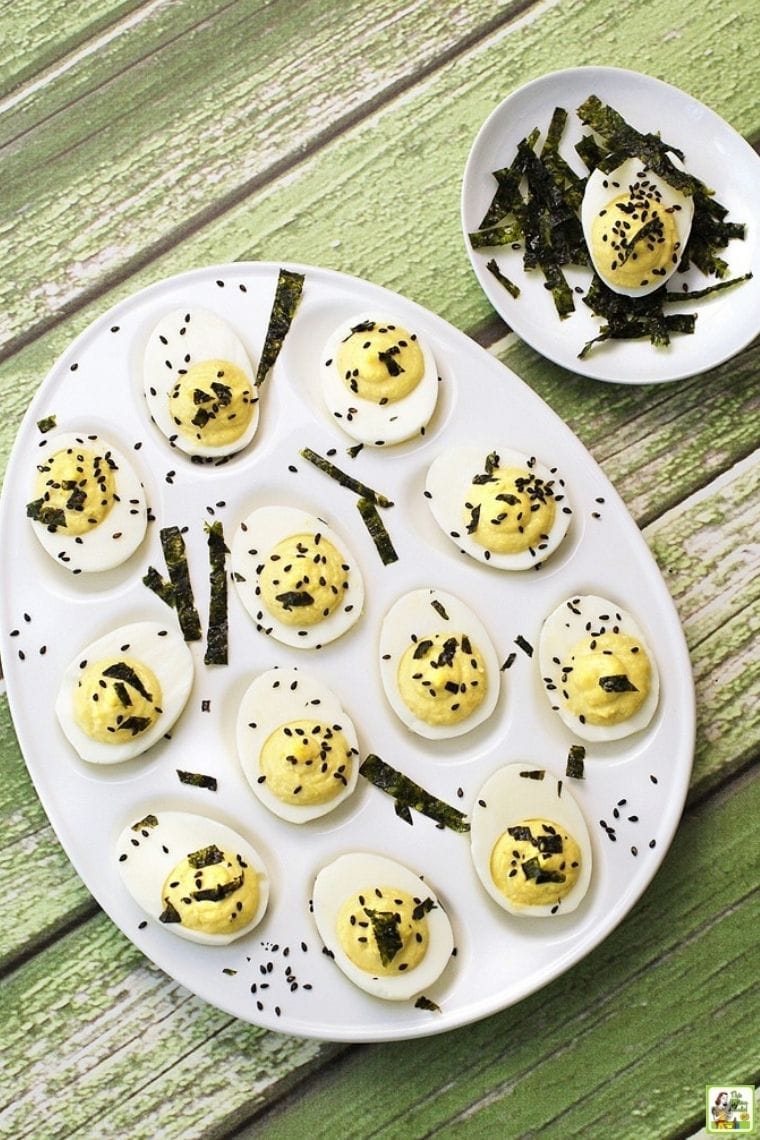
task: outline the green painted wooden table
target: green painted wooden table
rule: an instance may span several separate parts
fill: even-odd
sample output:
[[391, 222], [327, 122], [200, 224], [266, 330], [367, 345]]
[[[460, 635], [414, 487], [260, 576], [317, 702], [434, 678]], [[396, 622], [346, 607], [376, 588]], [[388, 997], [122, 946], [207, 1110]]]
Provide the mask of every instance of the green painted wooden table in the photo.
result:
[[553, 0], [442, 5], [426, 0], [326, 3], [309, 0], [22, 0], [0, 13], [0, 127], [2, 202], [0, 225], [0, 471], [4, 469], [24, 409], [58, 353], [103, 310], [140, 287], [189, 267], [236, 260], [296, 261], [346, 271], [404, 293], [472, 335], [527, 381], [573, 428], [620, 491], [662, 569], [686, 632], [697, 690], [698, 728], [692, 783], [681, 827], [655, 880], [621, 926], [572, 971], [510, 1009], [445, 1035], [397, 1044], [349, 1046], [302, 1040], [261, 1030], [211, 1008], [151, 966], [99, 910], [67, 861], [26, 774], [4, 696], [0, 696], [0, 857], [3, 881], [0, 1133], [14, 1138], [271, 1136], [684, 1137], [703, 1127], [705, 1084], [755, 1084], [760, 1067], [758, 997], [755, 981], [758, 783], [753, 767], [760, 739], [757, 649], [760, 597], [758, 350], [752, 346], [712, 373], [661, 387], [594, 384], [548, 363], [512, 336], [491, 310], [469, 268], [459, 228], [459, 189], [467, 152], [484, 117], [512, 88], [554, 69], [585, 64], [626, 66], [672, 82], [713, 107], [754, 145], [760, 140], [760, 10], [755, 2]]

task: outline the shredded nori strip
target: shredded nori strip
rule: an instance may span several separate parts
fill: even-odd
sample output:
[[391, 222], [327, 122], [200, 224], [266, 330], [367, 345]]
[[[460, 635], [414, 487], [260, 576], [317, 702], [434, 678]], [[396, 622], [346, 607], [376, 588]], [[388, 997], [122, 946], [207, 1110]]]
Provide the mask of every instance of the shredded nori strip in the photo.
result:
[[195, 901], [208, 901], [219, 902], [237, 891], [243, 886], [245, 876], [241, 875], [224, 883], [220, 883], [210, 888], [200, 888], [191, 892], [191, 898]]
[[565, 883], [566, 875], [560, 871], [545, 869], [541, 867], [540, 861], [537, 856], [533, 858], [525, 861], [521, 864], [521, 868], [526, 878], [532, 880], [537, 884], [552, 883]]
[[431, 897], [428, 896], [418, 904], [414, 908], [412, 915], [413, 920], [419, 921], [432, 910], [436, 908], [436, 904]]
[[584, 775], [585, 746], [574, 744], [570, 746], [567, 758], [565, 775], [570, 778], [583, 779]]
[[159, 572], [154, 567], [150, 566], [142, 579], [143, 584], [153, 591], [163, 601], [169, 606], [173, 608], [175, 603], [174, 598], [174, 589], [171, 583], [162, 578]]
[[185, 641], [201, 640], [202, 635], [200, 619], [195, 606], [188, 565], [185, 542], [178, 526], [161, 528], [160, 537], [173, 592], [174, 606]]
[[210, 567], [209, 580], [210, 587], [209, 614], [206, 648], [204, 659], [205, 664], [218, 664], [223, 665], [228, 663], [228, 597], [227, 590], [226, 557], [229, 552], [224, 540], [222, 521], [217, 520], [206, 526]]
[[385, 507], [393, 506], [393, 502], [384, 495], [346, 473], [310, 448], [303, 448], [300, 452], [301, 456], [310, 462], [341, 485], [353, 491], [360, 496], [368, 499], [378, 506]]
[[172, 903], [167, 901], [165, 907], [165, 908], [159, 917], [159, 921], [164, 924], [177, 923], [181, 923], [181, 917], [179, 913]]
[[486, 267], [493, 275], [504, 287], [508, 291], [512, 297], [517, 298], [520, 296], [520, 288], [503, 273], [493, 258], [486, 263]]
[[429, 793], [419, 785], [374, 754], [369, 754], [358, 769], [361, 775], [404, 806], [412, 809], [457, 832], [464, 833], [470, 831], [470, 825], [463, 813]]
[[147, 717], [142, 717], [134, 715], [123, 719], [118, 726], [120, 730], [126, 730], [130, 731], [133, 737], [138, 735], [147, 729], [151, 724], [151, 719]]
[[216, 845], [212, 844], [187, 855], [188, 861], [193, 868], [197, 870], [220, 863], [224, 861], [224, 856], [222, 852]]
[[302, 295], [304, 280], [303, 274], [280, 268], [272, 308], [256, 375], [256, 387], [260, 386], [273, 366], [281, 350], [283, 342], [290, 328]]
[[532, 770], [523, 770], [518, 774], [523, 778], [525, 778], [540, 781], [544, 779], [545, 775], [545, 769], [534, 769]]
[[55, 414], [51, 414], [37, 421], [37, 427], [40, 432], [44, 434], [47, 433], [57, 426], [57, 419]]
[[370, 920], [373, 935], [379, 951], [381, 961], [383, 965], [388, 965], [403, 947], [403, 943], [398, 928], [400, 921], [400, 916], [397, 912], [379, 911], [364, 906], [363, 911]]
[[149, 701], [153, 701], [153, 695], [146, 689], [138, 675], [133, 668], [123, 661], [115, 662], [103, 670], [103, 676], [116, 679], [129, 685], [133, 688], [143, 697]]
[[307, 591], [297, 591], [287, 591], [280, 594], [276, 595], [276, 601], [280, 603], [284, 609], [291, 610], [289, 609], [311, 606], [314, 602], [314, 597]]
[[615, 674], [600, 677], [598, 683], [604, 692], [611, 693], [638, 692], [637, 688], [626, 674]]
[[449, 616], [445, 608], [438, 598], [433, 598], [430, 604], [436, 611], [443, 620], [447, 621], [449, 620]]
[[398, 556], [388, 532], [373, 501], [366, 497], [362, 497], [357, 500], [357, 507], [359, 511], [384, 565], [388, 565], [398, 560]]
[[150, 813], [133, 824], [131, 829], [135, 831], [142, 830], [146, 828], [153, 828], [158, 826], [158, 817], [154, 814]]
[[66, 518], [64, 509], [50, 506], [43, 497], [26, 504], [26, 516], [46, 526], [49, 531], [53, 532], [66, 525]]
[[415, 1008], [429, 1011], [440, 1012], [441, 1007], [433, 1001], [424, 995], [420, 995], [415, 1001], [414, 1006]]
[[213, 776], [176, 769], [179, 780], [184, 784], [208, 790], [216, 791], [218, 786], [217, 778]]

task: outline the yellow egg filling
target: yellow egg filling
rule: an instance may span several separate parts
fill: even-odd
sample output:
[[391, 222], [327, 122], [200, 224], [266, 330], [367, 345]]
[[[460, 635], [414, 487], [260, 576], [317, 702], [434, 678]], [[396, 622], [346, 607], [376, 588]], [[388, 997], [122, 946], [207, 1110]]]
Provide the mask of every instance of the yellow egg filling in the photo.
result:
[[428, 725], [455, 725], [470, 716], [484, 700], [487, 692], [487, 678], [484, 660], [480, 651], [466, 635], [439, 632], [419, 639], [410, 644], [402, 656], [397, 671], [397, 685], [400, 696], [412, 713]]
[[255, 401], [252, 384], [241, 368], [228, 361], [215, 359], [192, 364], [176, 382], [169, 393], [169, 411], [174, 423], [183, 436], [213, 447], [225, 446], [240, 439], [250, 425]]
[[279, 726], [266, 740], [261, 750], [259, 761], [261, 776], [270, 792], [285, 803], [306, 805], [321, 804], [333, 799], [346, 786], [352, 770], [352, 749], [339, 726], [312, 720], [298, 720]]
[[249, 867], [242, 857], [213, 845], [189, 854], [175, 866], [165, 880], [162, 891], [163, 911], [159, 919], [165, 923], [176, 922], [189, 929], [208, 934], [227, 934], [236, 927], [243, 927], [255, 916], [259, 903], [259, 882], [255, 870]]
[[643, 180], [632, 185], [627, 193], [614, 198], [595, 216], [591, 228], [591, 252], [598, 272], [612, 287], [638, 288], [648, 285], [658, 277], [666, 276], [678, 260], [679, 240], [672, 207], [666, 207], [657, 200], [657, 192], [642, 187]]
[[274, 547], [260, 570], [257, 589], [268, 611], [288, 626], [312, 626], [329, 616], [341, 603], [349, 587], [349, 567], [343, 556], [330, 541], [319, 534], [297, 534], [284, 539]]
[[154, 672], [143, 663], [129, 658], [112, 657], [84, 664], [73, 695], [73, 716], [78, 727], [92, 740], [108, 744], [121, 744], [142, 734], [155, 724], [161, 713], [161, 686]]
[[425, 956], [429, 942], [427, 912], [434, 905], [430, 899], [414, 898], [406, 892], [393, 887], [384, 886], [379, 888], [371, 887], [353, 894], [342, 906], [337, 916], [336, 931], [341, 948], [353, 964], [363, 971], [378, 976], [398, 975], [415, 968]]
[[490, 856], [490, 873], [497, 888], [515, 907], [529, 907], [539, 905], [552, 905], [568, 894], [578, 880], [580, 872], [581, 856], [579, 845], [569, 833], [551, 821], [543, 819], [526, 819], [507, 829], [495, 843]]
[[553, 482], [544, 480], [530, 470], [510, 467], [506, 468], [495, 466], [475, 478], [468, 493], [463, 516], [468, 532], [474, 540], [488, 550], [500, 553], [516, 553], [539, 548], [547, 541], [555, 519], [556, 511]]
[[648, 656], [640, 641], [624, 633], [606, 632], [587, 637], [573, 647], [569, 659], [563, 663], [561, 680], [563, 697], [570, 712], [584, 723], [595, 725], [615, 725], [627, 720], [639, 710], [646, 700], [650, 690], [652, 669]]
[[84, 447], [77, 446], [56, 451], [37, 466], [35, 493], [37, 497], [27, 508], [28, 514], [54, 531], [60, 530], [74, 536], [86, 534], [101, 524], [117, 500], [115, 475], [116, 465], [108, 452], [101, 454]]
[[354, 327], [342, 341], [336, 355], [336, 367], [346, 386], [359, 397], [378, 404], [392, 403], [408, 395], [419, 384], [424, 372], [424, 357], [414, 334], [399, 326], [368, 320]]

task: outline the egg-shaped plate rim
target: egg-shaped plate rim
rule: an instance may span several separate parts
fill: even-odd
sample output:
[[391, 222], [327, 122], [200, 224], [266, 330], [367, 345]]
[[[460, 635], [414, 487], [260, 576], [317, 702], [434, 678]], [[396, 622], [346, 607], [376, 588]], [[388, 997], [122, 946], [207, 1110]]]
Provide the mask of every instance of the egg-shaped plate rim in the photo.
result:
[[[249, 300], [259, 297], [265, 326], [278, 271], [283, 267], [306, 274], [307, 288], [281, 359], [297, 349], [299, 319], [309, 327], [316, 313], [355, 310], [357, 295], [367, 299], [360, 307], [390, 307], [417, 323], [444, 357], [445, 415], [419, 445], [398, 454], [382, 479], [384, 455], [361, 455], [365, 477], [401, 503], [409, 467], [419, 464], [420, 478], [436, 446], [462, 441], [464, 430], [484, 431], [471, 425], [457, 401], [456, 373], [477, 374], [484, 386], [510, 396], [510, 402], [555, 453], [569, 479], [576, 470], [583, 472], [583, 501], [590, 512], [593, 496], [604, 495], [609, 526], [636, 566], [636, 593], [643, 591], [647, 605], [632, 605], [639, 616], [656, 625], [666, 639], [665, 653], [668, 676], [667, 700], [677, 710], [677, 725], [669, 728], [672, 739], [668, 775], [661, 780], [668, 799], [658, 801], [656, 849], [642, 854], [633, 867], [625, 889], [618, 892], [588, 930], [516, 983], [495, 988], [490, 980], [487, 994], [468, 994], [465, 956], [458, 956], [452, 1000], [434, 1016], [404, 1009], [390, 1015], [384, 1002], [380, 1014], [374, 1007], [357, 1009], [343, 997], [316, 1017], [307, 1011], [291, 1010], [276, 1018], [271, 1009], [258, 1012], [241, 980], [227, 978], [222, 985], [208, 974], [208, 958], [197, 959], [197, 952], [210, 949], [169, 937], [165, 931], [138, 928], [134, 912], [113, 889], [118, 873], [102, 856], [107, 835], [111, 843], [119, 825], [93, 813], [91, 800], [101, 783], [75, 765], [64, 765], [59, 736], [50, 747], [50, 724], [33, 713], [40, 705], [26, 701], [34, 675], [50, 687], [57, 673], [51, 643], [45, 656], [30, 652], [22, 663], [17, 652], [41, 631], [43, 604], [55, 618], [76, 608], [84, 619], [76, 628], [76, 641], [89, 641], [88, 629], [102, 629], [105, 602], [116, 626], [144, 617], [166, 620], [167, 611], [159, 598], [139, 592], [139, 603], [120, 577], [102, 586], [94, 604], [73, 593], [59, 575], [48, 576], [44, 595], [31, 575], [8, 574], [0, 598], [0, 650], [4, 664], [9, 704], [21, 751], [45, 811], [75, 870], [110, 918], [140, 950], [176, 980], [224, 1012], [265, 1028], [310, 1038], [348, 1042], [388, 1041], [428, 1036], [479, 1020], [516, 1002], [539, 989], [581, 959], [613, 930], [648, 886], [672, 840], [686, 796], [693, 757], [695, 726], [694, 691], [688, 652], [676, 610], [649, 548], [614, 488], [585, 447], [556, 414], [510, 369], [441, 317], [398, 294], [351, 275], [286, 261], [233, 263], [202, 267], [159, 281], [121, 301], [100, 316], [70, 344], [52, 368], [29, 405], [11, 454], [0, 501], [0, 525], [16, 558], [28, 558], [36, 539], [25, 527], [25, 480], [30, 448], [40, 440], [36, 422], [51, 411], [61, 410], [54, 397], [62, 386], [68, 392], [72, 363], [110, 342], [112, 325], [128, 330], [139, 313], [170, 302], [176, 295], [205, 299], [218, 281], [245, 281]], [[180, 785], [162, 742], [158, 759], [150, 756], [140, 777], [133, 772], [103, 783], [110, 800], [119, 789], [119, 823], [151, 799], [156, 808], [207, 811], [253, 839], [271, 871], [273, 884], [268, 915], [255, 937], [254, 947], [278, 918], [278, 898], [283, 870], [270, 827], [257, 817], [256, 827], [242, 827], [236, 795], [242, 785], [229, 773], [230, 791], [210, 803], [199, 790]], [[369, 537], [362, 538], [357, 555], [392, 597], [408, 588], [432, 585], [427, 571], [409, 551], [418, 547], [421, 527], [430, 541], [429, 556], [446, 569], [432, 584], [454, 592], [464, 570], [448, 543], [445, 564], [432, 536], [439, 528], [421, 509], [408, 528], [393, 535], [406, 558], [399, 559], [389, 587]], [[207, 486], [210, 499], [237, 479], [239, 464], [217, 469], [193, 466], [186, 490], [179, 481], [167, 486], [160, 479], [162, 467], [150, 471], [154, 502], [192, 502], [199, 530], [204, 516], [197, 488]], [[456, 846], [469, 869], [468, 840], [449, 831], [439, 832], [420, 816], [412, 829], [399, 822], [392, 854], [424, 871], [433, 856], [416, 856], [416, 842]], [[285, 454], [285, 446], [341, 444], [300, 391], [298, 403], [291, 403], [313, 426], [313, 438], [279, 436], [262, 444], [262, 460], [269, 471], [276, 453]], [[568, 567], [561, 565], [532, 578], [549, 599], [581, 590], [604, 593], [593, 569], [585, 569], [583, 581], [567, 580]], [[198, 700], [187, 709], [173, 733], [178, 748], [201, 736], [207, 721]], [[345, 492], [325, 480], [319, 483], [319, 499], [329, 503], [329, 515], [355, 509], [342, 498]], [[314, 851], [314, 860], [327, 858], [327, 853], [357, 845], [346, 835], [340, 837], [328, 832]], [[140, 465], [149, 462], [148, 452], [167, 467], [174, 457], [159, 451], [161, 445], [140, 421], [140, 432], [146, 437]], [[285, 370], [277, 365], [267, 380], [270, 400], [284, 400], [289, 381]], [[356, 818], [364, 825], [383, 795], [370, 787], [362, 789], [362, 811]], [[447, 892], [447, 907], [458, 941], [468, 936], [456, 903]], [[600, 524], [583, 519], [578, 550], [599, 531]], [[356, 725], [365, 749], [372, 739], [371, 714], [365, 723]], [[354, 706], [337, 679], [332, 684], [356, 724]], [[224, 674], [218, 669], [203, 672], [204, 683], [195, 687], [198, 694]], [[157, 554], [157, 527], [153, 526], [154, 547], [146, 549], [139, 570]], [[394, 818], [391, 803], [377, 811], [381, 827]], [[113, 442], [126, 444], [136, 428], [121, 428]], [[409, 770], [409, 756], [387, 754], [388, 759]], [[83, 430], [81, 409], [71, 408], [66, 414]], [[191, 645], [197, 664], [203, 660], [203, 642]], [[382, 615], [369, 599], [370, 620], [378, 624]], [[56, 653], [62, 662], [70, 657], [64, 638]], [[452, 769], [445, 779], [462, 780], [462, 768]], [[306, 498], [317, 477], [300, 485]], [[291, 479], [282, 460], [283, 476], [293, 496]], [[512, 431], [500, 426], [499, 438], [512, 439]], [[192, 768], [192, 756], [182, 754], [182, 767]], [[305, 930], [309, 930], [307, 900], [303, 895]], [[201, 550], [205, 561], [205, 534], [196, 540]], [[34, 620], [27, 625], [21, 615], [27, 608]], [[83, 795], [81, 804], [72, 799], [72, 788]], [[98, 430], [103, 430], [103, 414], [98, 414]], [[22, 641], [10, 636], [19, 627]], [[249, 676], [252, 666], [250, 658], [244, 665]], [[177, 944], [189, 952], [177, 955]], [[338, 654], [329, 660], [338, 668]], [[247, 513], [240, 500], [240, 517]]]

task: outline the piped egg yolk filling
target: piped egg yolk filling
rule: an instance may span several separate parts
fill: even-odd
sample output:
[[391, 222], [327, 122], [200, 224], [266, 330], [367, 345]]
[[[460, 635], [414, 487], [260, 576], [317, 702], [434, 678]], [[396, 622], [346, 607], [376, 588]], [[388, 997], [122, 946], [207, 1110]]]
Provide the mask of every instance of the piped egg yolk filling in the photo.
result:
[[115, 475], [116, 465], [108, 453], [102, 455], [85, 448], [64, 448], [55, 452], [38, 465], [35, 492], [38, 497], [27, 509], [29, 514], [53, 531], [60, 530], [74, 536], [83, 535], [93, 530], [103, 522], [117, 499]]
[[411, 642], [401, 658], [397, 672], [397, 685], [400, 696], [412, 713], [428, 725], [452, 725], [460, 723], [474, 712], [485, 698], [487, 690], [487, 676], [482, 654], [466, 635], [438, 632]]
[[297, 534], [284, 539], [275, 546], [260, 569], [257, 589], [268, 611], [288, 626], [312, 626], [329, 616], [340, 604], [348, 589], [350, 568], [343, 556], [330, 541], [319, 534]]
[[562, 694], [571, 713], [577, 716], [581, 722], [594, 725], [615, 725], [627, 720], [641, 708], [649, 693], [651, 682], [651, 666], [647, 653], [639, 641], [624, 633], [608, 631], [587, 637], [572, 649], [569, 660], [562, 665]]
[[285, 803], [310, 805], [321, 804], [333, 799], [346, 785], [352, 769], [352, 750], [339, 725], [330, 725], [312, 720], [298, 720], [279, 726], [265, 741], [259, 757], [260, 778], [277, 798]]
[[506, 830], [495, 843], [490, 857], [490, 872], [494, 883], [500, 892], [517, 907], [553, 904], [568, 894], [577, 881], [580, 873], [581, 853], [577, 842], [570, 834], [553, 822], [543, 819], [526, 819]]
[[433, 904], [431, 899], [414, 898], [406, 892], [393, 887], [384, 886], [380, 888], [372, 887], [358, 892], [347, 899], [338, 913], [336, 928], [340, 946], [352, 963], [360, 969], [376, 976], [398, 975], [415, 968], [425, 956], [429, 942], [428, 925], [426, 915]]
[[377, 404], [392, 403], [407, 396], [419, 384], [424, 372], [424, 357], [415, 336], [400, 326], [379, 323], [368, 320], [354, 327], [349, 335], [342, 341], [337, 353], [336, 367], [346, 386], [359, 397]]
[[612, 287], [638, 288], [650, 284], [652, 279], [666, 276], [678, 261], [679, 239], [672, 211], [679, 206], [666, 207], [660, 200], [659, 192], [643, 179], [630, 185], [627, 193], [613, 198], [594, 218], [591, 227], [591, 252], [597, 272]]
[[208, 934], [225, 934], [236, 927], [245, 926], [255, 916], [259, 903], [259, 883], [255, 871], [247, 865], [242, 856], [212, 846], [189, 854], [173, 868], [163, 885], [162, 896], [164, 907], [159, 919], [165, 923], [177, 922], [189, 929]]
[[537, 550], [547, 541], [555, 519], [556, 507], [552, 482], [544, 480], [529, 470], [497, 467], [475, 477], [466, 501], [464, 517], [468, 532], [474, 540], [488, 550], [500, 553], [519, 553], [529, 549]]
[[169, 410], [175, 424], [183, 436], [213, 447], [225, 446], [236, 441], [244, 434], [251, 422], [255, 400], [251, 384], [245, 373], [235, 364], [225, 360], [214, 359], [193, 364], [179, 377], [169, 393]]
[[120, 744], [142, 734], [154, 724], [161, 714], [161, 686], [154, 672], [143, 663], [132, 659], [115, 657], [84, 664], [73, 696], [73, 716], [79, 728], [92, 740], [108, 744]]

